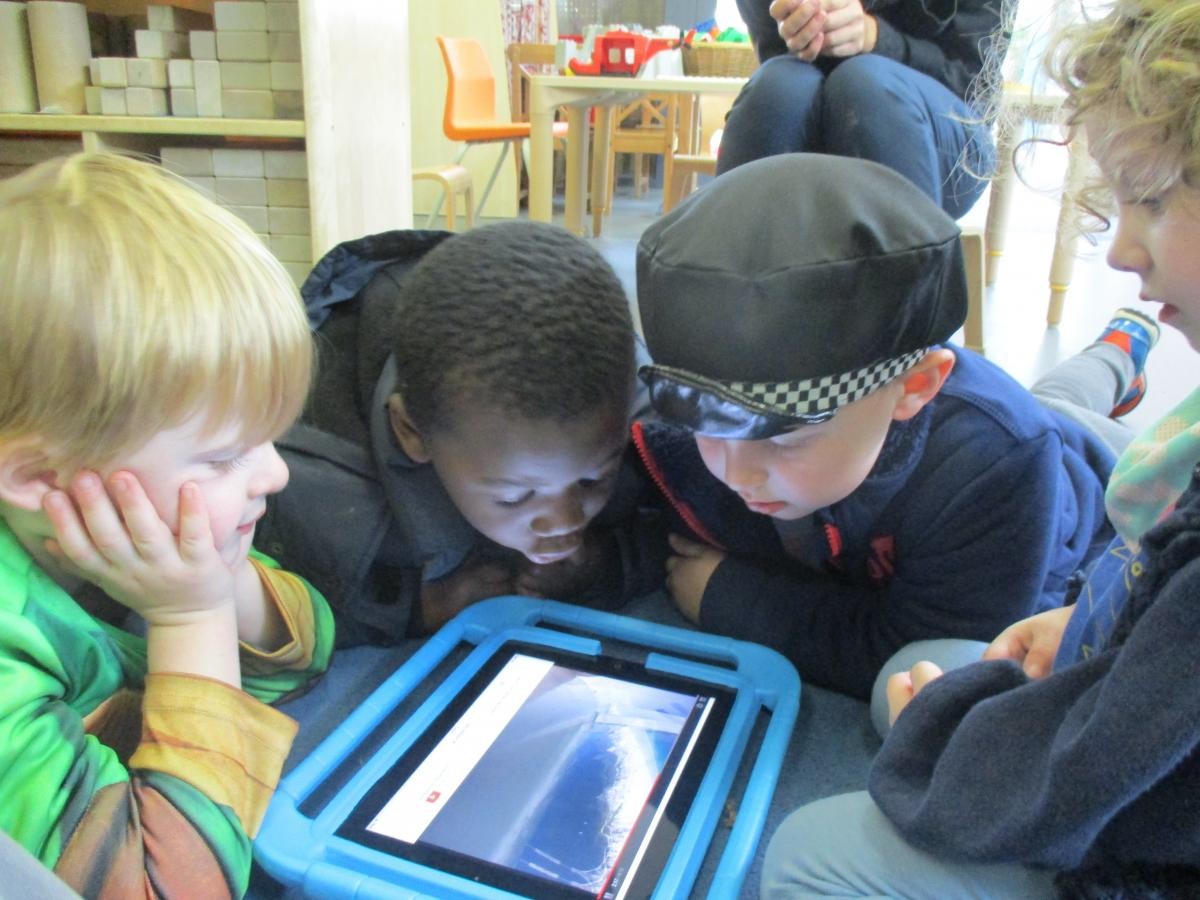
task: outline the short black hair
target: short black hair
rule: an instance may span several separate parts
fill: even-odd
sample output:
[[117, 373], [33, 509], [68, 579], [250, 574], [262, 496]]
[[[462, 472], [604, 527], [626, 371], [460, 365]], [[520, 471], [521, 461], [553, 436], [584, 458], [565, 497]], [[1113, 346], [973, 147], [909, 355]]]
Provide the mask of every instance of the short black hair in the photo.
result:
[[588, 413], [627, 408], [632, 396], [635, 373], [634, 331], [628, 299], [613, 269], [591, 245], [558, 226], [517, 220], [481, 227], [446, 240], [427, 253], [405, 280], [393, 323], [393, 348], [398, 370], [398, 386], [413, 424], [422, 432], [450, 428], [455, 410], [468, 406], [484, 406], [526, 419], [566, 421]]

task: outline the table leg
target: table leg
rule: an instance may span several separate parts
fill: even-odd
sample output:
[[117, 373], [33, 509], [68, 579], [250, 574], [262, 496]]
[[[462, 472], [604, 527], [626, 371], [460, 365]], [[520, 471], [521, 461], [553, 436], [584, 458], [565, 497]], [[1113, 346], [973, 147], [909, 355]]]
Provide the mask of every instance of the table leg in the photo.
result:
[[566, 113], [568, 125], [564, 226], [574, 235], [583, 235], [582, 219], [587, 187], [588, 138], [586, 117], [587, 107], [569, 106]]
[[553, 173], [553, 132], [554, 110], [546, 91], [539, 86], [536, 79], [532, 79], [530, 94], [530, 159], [528, 176], [529, 180], [529, 218], [535, 221], [550, 222], [552, 217]]
[[613, 109], [611, 105], [605, 104], [597, 107], [594, 125], [594, 142], [592, 166], [592, 187], [591, 198], [593, 225], [592, 236], [597, 237], [601, 236], [603, 219], [607, 211], [610, 173], [609, 159], [612, 137]]

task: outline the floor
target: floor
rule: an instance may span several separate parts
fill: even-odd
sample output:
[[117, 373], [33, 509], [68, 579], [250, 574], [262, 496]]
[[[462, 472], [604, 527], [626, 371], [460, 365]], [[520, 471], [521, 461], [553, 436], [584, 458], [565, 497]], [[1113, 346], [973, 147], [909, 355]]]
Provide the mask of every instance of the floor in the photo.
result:
[[[1054, 187], [1059, 184], [1066, 154], [1060, 147], [1041, 145], [1020, 165], [1028, 183], [1016, 183], [1004, 250], [995, 284], [988, 289], [985, 310], [986, 355], [1027, 386], [1059, 361], [1080, 350], [1099, 335], [1115, 310], [1123, 306], [1138, 307], [1138, 277], [1110, 269], [1103, 259], [1110, 239], [1100, 235], [1094, 243], [1081, 239], [1061, 324], [1052, 328], [1045, 323], [1049, 296], [1048, 276], [1059, 206]], [[1138, 432], [1158, 419], [1200, 383], [1200, 360], [1178, 332], [1166, 328], [1147, 364], [1148, 392], [1144, 402], [1123, 420]], [[600, 237], [592, 239], [622, 278], [636, 311], [635, 245], [643, 230], [660, 215], [662, 191], [653, 188], [635, 199], [630, 177], [619, 178], [611, 219], [605, 220]], [[987, 194], [963, 220], [963, 224], [984, 225]], [[557, 199], [556, 219], [561, 222], [561, 194]], [[1154, 309], [1143, 305], [1143, 311], [1153, 315]]]

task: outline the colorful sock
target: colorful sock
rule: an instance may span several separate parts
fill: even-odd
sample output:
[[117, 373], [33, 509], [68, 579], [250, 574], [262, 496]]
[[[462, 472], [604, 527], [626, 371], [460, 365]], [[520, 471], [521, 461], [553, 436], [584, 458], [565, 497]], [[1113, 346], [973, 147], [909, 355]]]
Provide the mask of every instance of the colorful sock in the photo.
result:
[[1156, 322], [1137, 310], [1123, 308], [1118, 310], [1097, 340], [1114, 345], [1130, 356], [1134, 366], [1134, 375], [1125, 394], [1117, 403], [1109, 414], [1112, 419], [1122, 416], [1135, 409], [1147, 391], [1147, 381], [1144, 370], [1147, 355], [1159, 338], [1160, 328]]

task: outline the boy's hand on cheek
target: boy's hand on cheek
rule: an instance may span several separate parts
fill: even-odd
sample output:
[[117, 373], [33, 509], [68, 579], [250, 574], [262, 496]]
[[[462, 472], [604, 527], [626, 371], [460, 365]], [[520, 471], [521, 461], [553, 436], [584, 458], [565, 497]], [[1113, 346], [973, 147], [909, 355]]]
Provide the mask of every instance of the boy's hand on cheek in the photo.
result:
[[128, 472], [116, 472], [106, 486], [95, 472], [83, 471], [74, 476], [67, 491], [54, 491], [46, 496], [43, 507], [55, 531], [55, 539], [47, 543], [48, 550], [76, 572], [103, 589], [109, 596], [141, 615], [151, 625], [186, 624], [192, 616], [232, 606], [235, 594], [234, 575], [216, 550], [202, 493], [194, 483], [184, 483], [179, 492], [179, 533], [177, 537], [159, 515], [135, 476]]
[[421, 586], [420, 607], [420, 621], [422, 633], [432, 633], [469, 605], [490, 597], [513, 593], [513, 574], [508, 565], [492, 560], [468, 558], [457, 570], [438, 580], [426, 582]]
[[610, 559], [607, 551], [612, 544], [589, 528], [584, 533], [583, 542], [579, 549], [566, 559], [546, 565], [539, 565], [526, 559], [522, 560], [515, 581], [516, 592], [525, 596], [566, 601], [571, 601], [601, 581], [607, 573]]
[[717, 567], [724, 561], [727, 555], [704, 544], [691, 541], [677, 534], [671, 534], [668, 541], [675, 553], [667, 559], [666, 566], [667, 573], [666, 584], [676, 606], [684, 616], [694, 623], [699, 623], [701, 602], [708, 583]]

